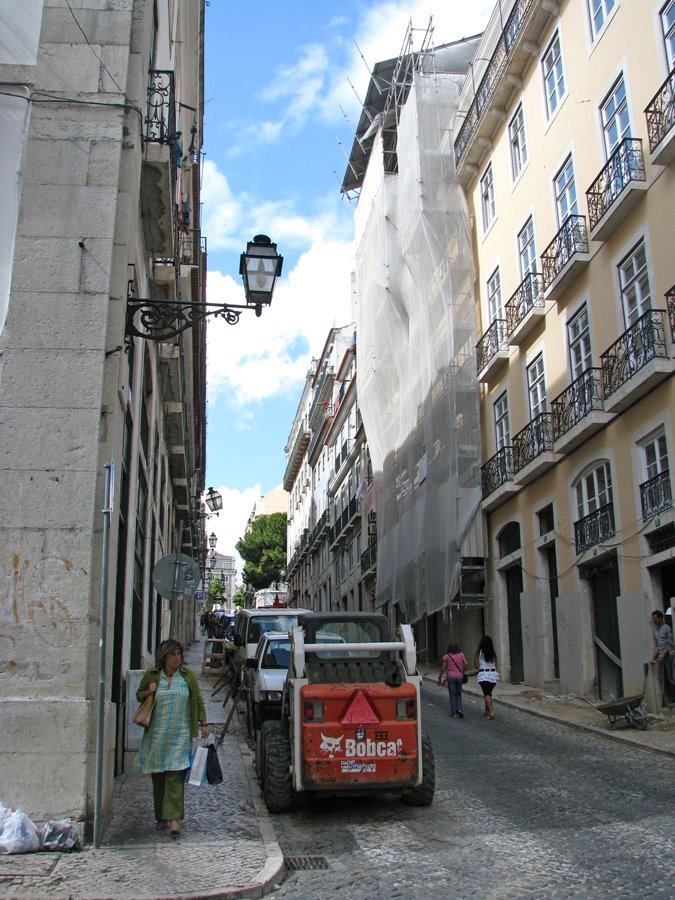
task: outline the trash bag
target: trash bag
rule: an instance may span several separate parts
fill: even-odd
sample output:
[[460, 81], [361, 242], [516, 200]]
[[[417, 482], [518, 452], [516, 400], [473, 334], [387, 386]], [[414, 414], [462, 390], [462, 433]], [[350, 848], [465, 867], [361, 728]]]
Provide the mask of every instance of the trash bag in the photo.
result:
[[78, 831], [70, 819], [48, 821], [38, 829], [38, 833], [43, 851], [68, 851], [80, 849], [80, 836]]
[[21, 811], [17, 809], [5, 817], [2, 823], [0, 833], [0, 853], [9, 854], [16, 854], [36, 851], [40, 849], [40, 839], [35, 825], [29, 817]]

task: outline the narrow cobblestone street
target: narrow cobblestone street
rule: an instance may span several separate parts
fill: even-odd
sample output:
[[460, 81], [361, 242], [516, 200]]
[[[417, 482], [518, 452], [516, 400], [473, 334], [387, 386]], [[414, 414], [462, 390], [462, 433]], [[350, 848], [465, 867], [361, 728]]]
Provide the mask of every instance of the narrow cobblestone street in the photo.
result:
[[424, 688], [426, 726], [432, 737], [436, 753], [437, 789], [434, 805], [425, 809], [410, 809], [395, 798], [302, 801], [290, 815], [272, 817], [275, 830], [287, 863], [298, 866], [271, 895], [276, 898], [364, 898], [413, 898], [672, 897], [672, 814], [674, 798], [672, 759], [499, 706], [497, 695], [497, 718], [490, 723], [481, 716], [482, 704], [477, 698], [465, 698], [465, 720], [450, 720], [445, 692]]

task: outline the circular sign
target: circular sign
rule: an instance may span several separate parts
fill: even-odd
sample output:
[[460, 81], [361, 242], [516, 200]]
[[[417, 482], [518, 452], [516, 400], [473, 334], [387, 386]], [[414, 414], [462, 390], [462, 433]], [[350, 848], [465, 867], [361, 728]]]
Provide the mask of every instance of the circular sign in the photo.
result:
[[199, 567], [195, 560], [186, 554], [174, 553], [164, 557], [157, 562], [153, 571], [153, 584], [158, 594], [171, 599], [179, 599], [182, 594], [189, 593], [194, 594], [201, 578]]

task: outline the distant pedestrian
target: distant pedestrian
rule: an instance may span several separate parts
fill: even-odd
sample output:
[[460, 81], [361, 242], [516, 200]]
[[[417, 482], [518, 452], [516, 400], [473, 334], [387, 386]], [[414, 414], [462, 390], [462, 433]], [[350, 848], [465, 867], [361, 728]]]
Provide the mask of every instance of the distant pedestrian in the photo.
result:
[[485, 716], [490, 720], [494, 719], [494, 713], [492, 693], [495, 685], [501, 679], [497, 667], [497, 657], [491, 637], [485, 635], [480, 642], [474, 660], [474, 667], [478, 669], [477, 682], [480, 686], [483, 693], [485, 706], [484, 711]]
[[465, 656], [456, 640], [448, 643], [446, 652], [441, 661], [441, 670], [438, 677], [439, 684], [444, 683], [448, 687], [451, 717], [463, 718], [462, 699], [462, 689], [464, 673], [468, 664]]
[[211, 613], [207, 613], [206, 625], [207, 635], [208, 639], [214, 639], [215, 620], [215, 616]]
[[208, 736], [204, 703], [196, 676], [184, 663], [184, 649], [177, 640], [167, 640], [160, 643], [157, 649], [155, 666], [145, 671], [135, 696], [140, 703], [151, 694], [155, 694], [154, 708], [150, 725], [144, 733], [134, 765], [136, 771], [152, 775], [154, 808], [157, 830], [167, 826], [174, 836], [179, 835], [184, 814], [184, 792], [185, 774], [191, 763], [192, 738], [196, 738], [200, 727], [203, 740]]
[[673, 677], [672, 672], [673, 636], [671, 628], [664, 621], [664, 613], [659, 609], [653, 611], [651, 618], [654, 641], [653, 653], [650, 663], [657, 667], [657, 681], [659, 693], [659, 703], [664, 706], [668, 706], [669, 700], [665, 692], [670, 689]]

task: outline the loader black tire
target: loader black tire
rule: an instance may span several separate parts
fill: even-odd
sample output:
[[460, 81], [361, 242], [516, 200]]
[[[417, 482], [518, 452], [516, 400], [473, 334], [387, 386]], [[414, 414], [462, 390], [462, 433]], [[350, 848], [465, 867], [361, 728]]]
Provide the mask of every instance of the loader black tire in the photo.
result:
[[280, 722], [271, 720], [263, 723], [261, 731], [262, 757], [262, 789], [263, 797], [270, 813], [280, 813], [289, 811], [292, 806], [293, 796], [291, 770], [291, 752], [289, 736], [284, 730]]
[[422, 757], [423, 779], [421, 784], [408, 793], [403, 794], [402, 800], [406, 805], [413, 806], [428, 806], [432, 803], [435, 791], [435, 762], [433, 748], [431, 741], [428, 735], [424, 734], [422, 737]]

